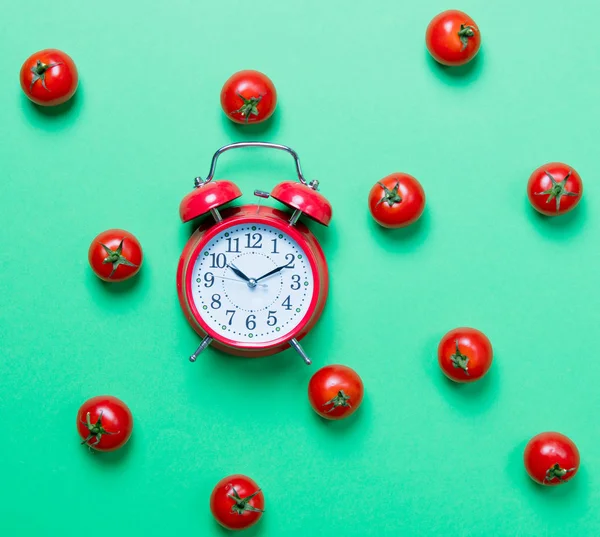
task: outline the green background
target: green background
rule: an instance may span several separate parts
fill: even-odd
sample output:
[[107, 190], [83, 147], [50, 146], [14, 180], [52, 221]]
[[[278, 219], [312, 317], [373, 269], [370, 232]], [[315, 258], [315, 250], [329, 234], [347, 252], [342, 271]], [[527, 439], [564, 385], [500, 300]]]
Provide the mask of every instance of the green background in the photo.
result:
[[[442, 1], [4, 1], [0, 20], [0, 536], [147, 536], [226, 535], [211, 519], [207, 500], [214, 485], [223, 476], [235, 472], [250, 474], [264, 488], [268, 512], [248, 536], [596, 536], [600, 526], [599, 323], [598, 38], [595, 18], [600, 14], [598, 2], [464, 0], [459, 7]], [[174, 278], [179, 255], [193, 228], [178, 221], [178, 202], [191, 189], [194, 175], [206, 175], [213, 151], [231, 141], [258, 139], [284, 143], [299, 151], [307, 178], [319, 180], [335, 214], [330, 228], [312, 227], [322, 242], [331, 270], [331, 297], [318, 327], [303, 341], [315, 364], [308, 369], [292, 351], [252, 362], [209, 351], [194, 366], [186, 360], [199, 342], [178, 308]], [[36, 49], [58, 47], [72, 54], [82, 77], [76, 99], [53, 113], [32, 106], [22, 95], [17, 78], [21, 63]], [[122, 452], [92, 455], [78, 444], [76, 410], [86, 398], [107, 392], [126, 400], [135, 417], [135, 432]], [[422, 38], [429, 20], [444, 8], [461, 7], [478, 22], [483, 35], [482, 53], [468, 68], [449, 70], [436, 65], [427, 55]], [[221, 114], [218, 94], [227, 77], [241, 68], [261, 69], [273, 79], [279, 93], [278, 112], [266, 126], [236, 127]], [[360, 411], [346, 422], [325, 423], [312, 412], [305, 397], [309, 376], [321, 365], [338, 362], [354, 367], [365, 381], [366, 398]], [[436, 344], [447, 330], [466, 324], [483, 330], [494, 344], [495, 362], [488, 376], [476, 385], [459, 386], [445, 380], [436, 363]], [[373, 183], [394, 170], [417, 176], [427, 193], [423, 219], [409, 229], [389, 232], [376, 226], [368, 214], [366, 196]], [[523, 472], [522, 451], [528, 438], [545, 429], [567, 433], [581, 449], [581, 472], [569, 485], [552, 489], [536, 486]], [[524, 194], [528, 174], [546, 161], [563, 160], [578, 169], [585, 184], [585, 197], [575, 211], [564, 218], [545, 219], [532, 212]], [[145, 251], [145, 265], [134, 281], [122, 285], [105, 285], [90, 272], [86, 251], [95, 234], [110, 227], [127, 228], [140, 239]], [[253, 188], [271, 189], [278, 181], [295, 177], [289, 155], [250, 149], [222, 157], [219, 176], [235, 180], [251, 201]]]

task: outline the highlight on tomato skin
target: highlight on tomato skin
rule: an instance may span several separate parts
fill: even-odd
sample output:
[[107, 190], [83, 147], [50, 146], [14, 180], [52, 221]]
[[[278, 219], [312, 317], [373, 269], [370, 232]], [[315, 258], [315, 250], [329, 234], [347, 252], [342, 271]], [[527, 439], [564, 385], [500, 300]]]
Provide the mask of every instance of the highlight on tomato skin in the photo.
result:
[[77, 68], [71, 57], [64, 52], [56, 49], [44, 49], [33, 54], [25, 60], [20, 71], [20, 84], [25, 95], [37, 105], [47, 107], [60, 105], [71, 99], [77, 90], [79, 78]]
[[107, 452], [116, 450], [122, 447], [128, 442], [133, 430], [133, 417], [129, 408], [123, 401], [116, 397], [108, 395], [92, 397], [84, 402], [78, 411], [76, 424], [79, 435], [82, 439], [81, 444], [86, 446], [91, 450]]
[[240, 474], [234, 474], [221, 479], [215, 486], [210, 497], [210, 510], [216, 521], [223, 527], [229, 530], [236, 531], [243, 530], [255, 525], [261, 518], [264, 512], [265, 503], [263, 491], [254, 480], [247, 476]]
[[583, 183], [580, 175], [572, 166], [559, 162], [552, 162], [541, 166], [532, 173], [528, 181], [527, 188], [528, 199], [535, 210], [546, 216], [558, 216], [572, 211], [580, 202], [583, 195]]
[[493, 349], [490, 341], [484, 333], [476, 329], [467, 327], [462, 327], [451, 330], [443, 336], [438, 347], [438, 363], [444, 375], [454, 382], [463, 383], [475, 382], [483, 377], [491, 367], [493, 359]]
[[425, 193], [422, 186], [416, 178], [406, 173], [396, 172], [385, 177], [374, 184], [369, 193], [368, 204], [371, 215], [376, 222], [383, 227], [395, 229], [408, 226], [416, 222], [423, 214], [426, 202]]
[[364, 392], [363, 382], [358, 373], [349, 367], [342, 365], [329, 365], [318, 370], [309, 381], [308, 392], [309, 401], [314, 411], [322, 417], [329, 420], [339, 420], [347, 418], [356, 412], [362, 403]]
[[456, 10], [449, 10], [436, 15], [429, 24], [426, 31], [426, 47], [434, 59], [439, 63], [446, 66], [460, 66], [469, 62], [478, 54], [481, 44], [481, 34], [479, 28], [473, 19], [464, 12]]
[[555, 486], [564, 484], [573, 479], [579, 470], [580, 462], [580, 456], [578, 448], [570, 438], [558, 432], [544, 432], [533, 437], [527, 444], [523, 454], [525, 468], [531, 479], [543, 486]]
[[244, 70], [233, 74], [225, 83], [221, 91], [220, 97], [222, 109], [230, 120], [238, 124], [261, 123], [270, 118], [274, 112], [277, 104], [277, 94], [274, 84], [268, 76], [258, 71], [252, 70]]
[[109, 229], [96, 236], [90, 245], [88, 252], [88, 261], [95, 274], [101, 279], [108, 282], [117, 282], [126, 280], [136, 275], [142, 266], [143, 258], [143, 253], [141, 245], [137, 238], [131, 233], [122, 229]]

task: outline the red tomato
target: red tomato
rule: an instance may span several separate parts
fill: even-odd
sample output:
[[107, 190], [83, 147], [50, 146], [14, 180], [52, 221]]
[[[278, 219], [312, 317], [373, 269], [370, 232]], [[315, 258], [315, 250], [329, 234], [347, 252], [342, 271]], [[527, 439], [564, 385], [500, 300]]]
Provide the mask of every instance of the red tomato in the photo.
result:
[[91, 243], [88, 254], [89, 263], [96, 275], [104, 281], [123, 281], [137, 274], [142, 264], [143, 255], [140, 243], [131, 233], [120, 229], [111, 229], [99, 234]]
[[245, 529], [257, 523], [262, 516], [264, 509], [264, 496], [261, 490], [255, 482], [247, 476], [236, 474], [225, 478], [218, 482], [213, 490], [210, 499], [210, 509], [217, 522], [227, 529], [234, 530], [240, 530]]
[[332, 420], [338, 420], [346, 418], [355, 412], [361, 404], [364, 392], [363, 384], [359, 375], [351, 368], [341, 365], [330, 365], [322, 368], [315, 373], [310, 380], [308, 388], [308, 395], [311, 406], [321, 417]]
[[263, 122], [273, 114], [277, 101], [276, 90], [271, 80], [265, 74], [252, 70], [244, 70], [234, 74], [226, 81], [221, 91], [221, 105], [228, 118], [237, 123], [243, 124]]
[[543, 485], [552, 486], [562, 484], [573, 478], [579, 469], [580, 459], [579, 451], [573, 441], [564, 435], [556, 432], [544, 432], [533, 437], [528, 443], [524, 452], [524, 462], [527, 473], [535, 481]]
[[572, 210], [579, 202], [583, 193], [583, 184], [580, 176], [573, 168], [565, 164], [555, 162], [544, 165], [535, 170], [528, 181], [527, 190], [529, 201], [536, 210], [545, 215], [552, 216], [566, 213]]
[[370, 212], [377, 223], [388, 228], [399, 228], [407, 226], [418, 220], [425, 208], [425, 194], [421, 185], [413, 176], [403, 173], [394, 173], [387, 176], [375, 184], [370, 191], [368, 200]]
[[476, 381], [485, 375], [491, 366], [493, 358], [493, 353], [490, 341], [483, 333], [476, 329], [463, 327], [452, 330], [445, 335], [440, 342], [438, 349], [438, 362], [443, 372], [449, 379], [461, 383], [466, 383]]
[[113, 451], [125, 445], [131, 435], [133, 427], [133, 417], [127, 405], [118, 398], [111, 396], [98, 396], [88, 400], [80, 407], [77, 417], [77, 427], [80, 435], [84, 440], [80, 443], [98, 451]]
[[426, 32], [426, 46], [435, 60], [444, 65], [455, 66], [466, 64], [473, 59], [479, 50], [481, 42], [481, 35], [478, 27], [471, 17], [459, 10], [448, 10], [436, 16], [430, 23]]
[[20, 72], [20, 80], [21, 86], [26, 96], [35, 103], [42, 106], [55, 106], [64, 103], [74, 95], [78, 85], [78, 71], [71, 57], [62, 51], [55, 49], [45, 49], [34, 54], [25, 61]]

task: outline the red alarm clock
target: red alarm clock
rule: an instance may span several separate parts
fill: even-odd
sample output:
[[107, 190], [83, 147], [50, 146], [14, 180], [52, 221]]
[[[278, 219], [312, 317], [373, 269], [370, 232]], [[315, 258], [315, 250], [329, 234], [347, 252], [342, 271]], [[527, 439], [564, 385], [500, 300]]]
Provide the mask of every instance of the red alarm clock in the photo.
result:
[[[287, 146], [263, 142], [241, 142], [224, 146], [215, 152], [207, 179], [195, 178], [195, 189], [184, 198], [180, 205], [180, 220], [187, 222], [208, 213], [213, 217], [203, 221], [188, 241], [180, 258], [177, 274], [178, 297], [185, 315], [193, 328], [204, 339], [189, 359], [193, 362], [208, 345], [233, 355], [255, 357], [272, 355], [292, 346], [309, 365], [311, 361], [299, 343], [315, 324], [322, 313], [328, 290], [328, 270], [323, 252], [315, 236], [299, 219], [304, 215], [327, 226], [332, 218], [331, 204], [318, 192], [318, 181], [307, 182], [302, 173], [297, 153]], [[279, 183], [270, 193], [256, 190], [257, 204], [218, 209], [241, 196], [241, 191], [232, 181], [213, 180], [218, 157], [228, 150], [246, 147], [260, 147], [286, 151], [294, 158], [298, 180]], [[261, 200], [270, 196], [294, 211], [286, 211], [261, 205]]]

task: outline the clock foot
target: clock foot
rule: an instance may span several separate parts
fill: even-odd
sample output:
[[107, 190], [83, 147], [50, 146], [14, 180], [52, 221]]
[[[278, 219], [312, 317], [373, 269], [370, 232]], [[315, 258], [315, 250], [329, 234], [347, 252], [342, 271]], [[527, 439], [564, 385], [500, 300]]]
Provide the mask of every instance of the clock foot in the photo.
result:
[[194, 353], [189, 358], [190, 362], [195, 362], [198, 356], [212, 343], [213, 339], [212, 337], [208, 336], [206, 336], [202, 341], [201, 343]]
[[306, 353], [299, 343], [294, 337], [290, 342], [290, 346], [300, 354], [306, 364], [307, 365], [311, 365], [312, 361], [311, 360]]

